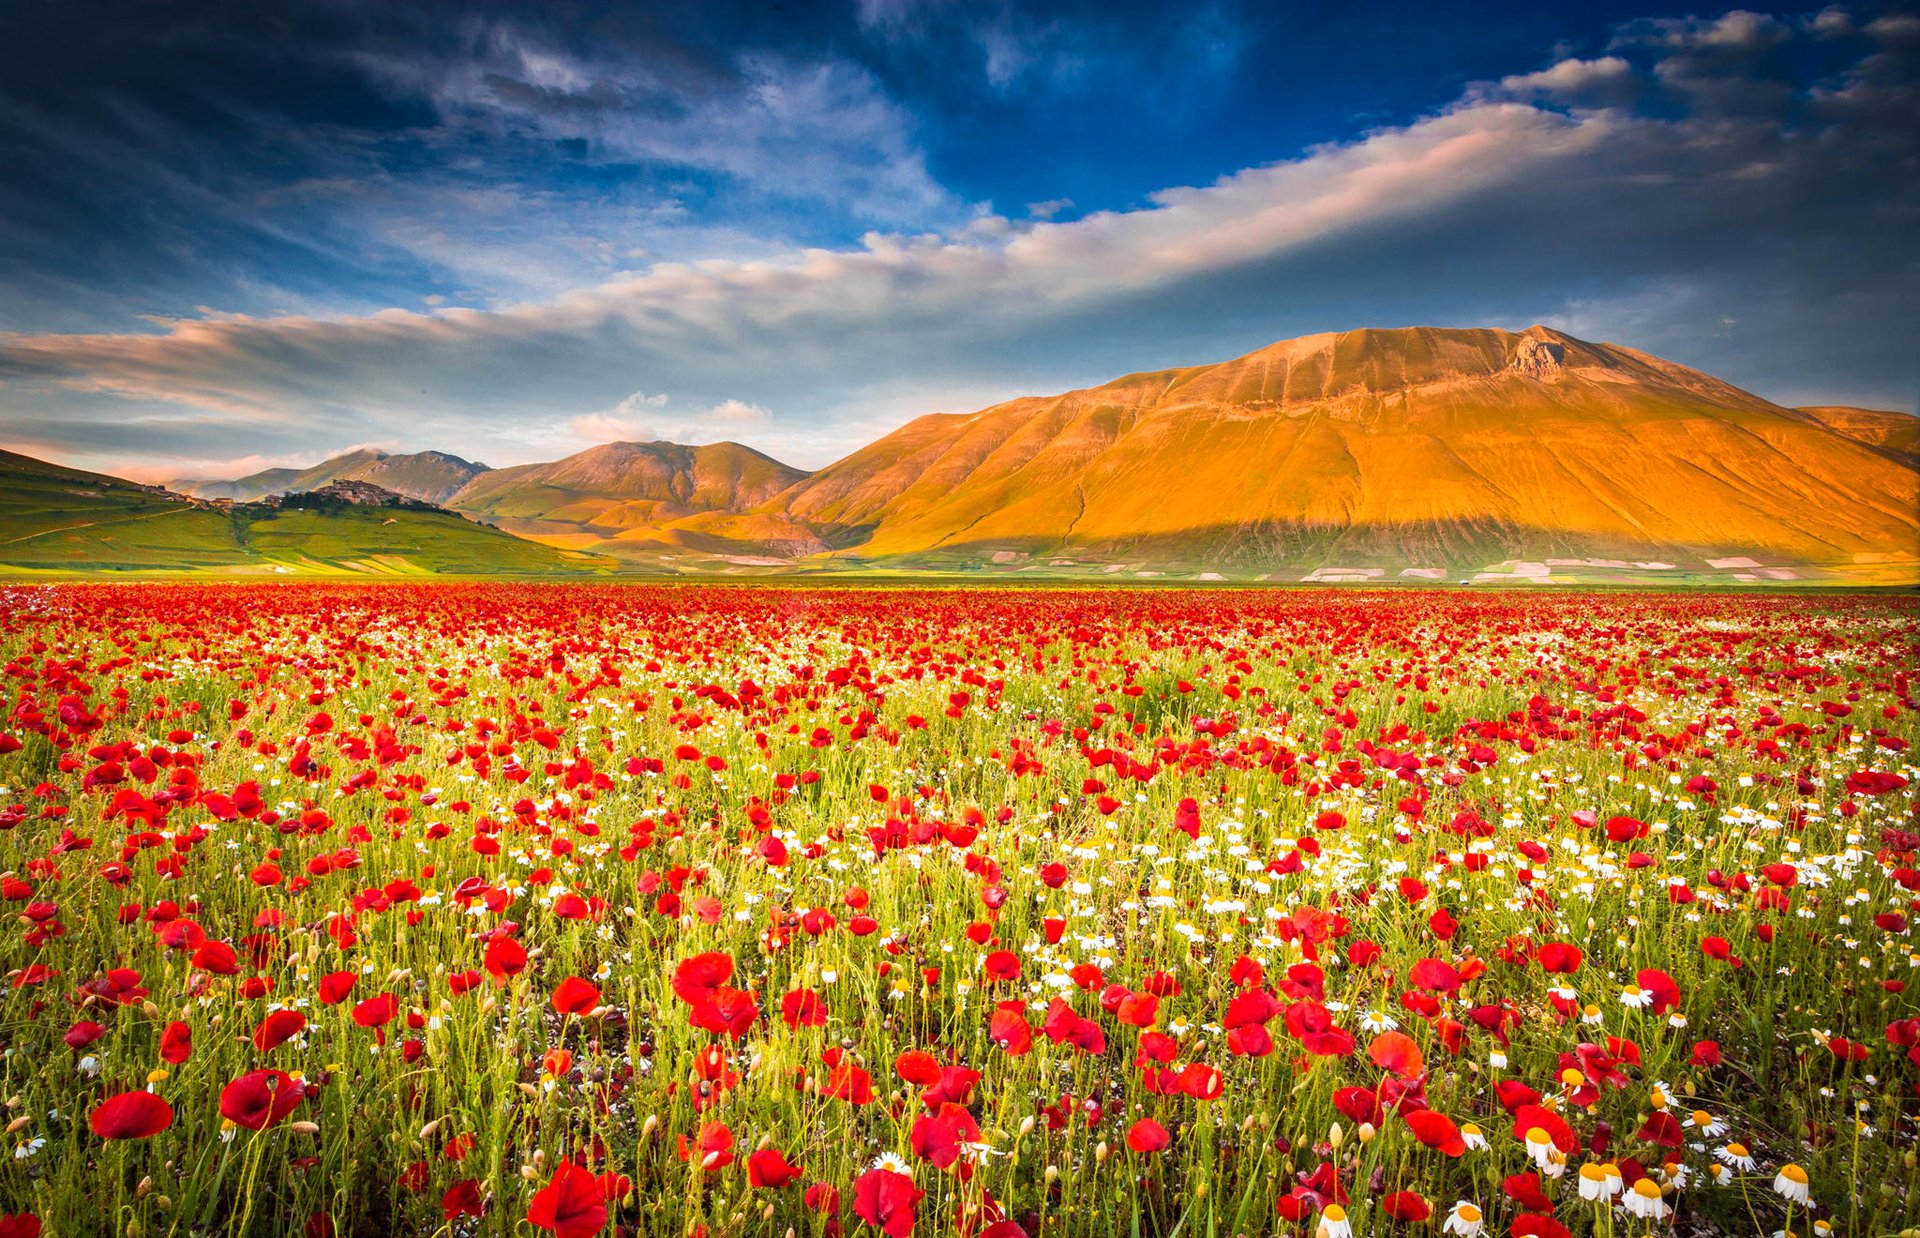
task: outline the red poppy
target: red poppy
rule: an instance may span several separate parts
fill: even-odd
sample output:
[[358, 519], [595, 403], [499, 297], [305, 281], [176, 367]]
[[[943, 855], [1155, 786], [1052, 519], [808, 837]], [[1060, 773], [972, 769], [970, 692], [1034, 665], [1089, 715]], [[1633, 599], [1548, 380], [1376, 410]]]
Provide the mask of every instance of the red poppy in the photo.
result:
[[161, 1097], [145, 1091], [129, 1091], [110, 1097], [94, 1108], [89, 1115], [89, 1126], [98, 1137], [111, 1140], [149, 1138], [167, 1129], [173, 1121], [174, 1111], [171, 1105]]
[[318, 989], [320, 1001], [326, 1005], [335, 1005], [345, 1000], [350, 994], [358, 978], [358, 973], [347, 971], [337, 971], [322, 977]]
[[1402, 1110], [1400, 1115], [1422, 1144], [1452, 1158], [1462, 1156], [1466, 1149], [1464, 1139], [1456, 1125], [1448, 1118], [1432, 1109]]
[[1149, 1117], [1136, 1121], [1129, 1129], [1126, 1136], [1127, 1147], [1136, 1153], [1146, 1154], [1162, 1150], [1171, 1144], [1170, 1135], [1163, 1125]]
[[748, 1179], [751, 1187], [766, 1189], [778, 1189], [789, 1185], [802, 1175], [803, 1167], [789, 1163], [781, 1152], [774, 1148], [762, 1148], [747, 1156]]
[[600, 1232], [608, 1219], [608, 1211], [601, 1186], [592, 1173], [571, 1162], [561, 1162], [547, 1186], [534, 1193], [529, 1205], [527, 1221], [537, 1228], [553, 1231], [560, 1238], [587, 1238]]
[[483, 966], [495, 984], [504, 984], [506, 980], [525, 969], [529, 957], [525, 948], [509, 937], [497, 936], [490, 940], [484, 953]]
[[306, 1017], [297, 1010], [279, 1009], [268, 1013], [257, 1026], [253, 1034], [253, 1042], [257, 1050], [264, 1052], [284, 1043], [300, 1033], [306, 1027]]
[[262, 1130], [276, 1124], [297, 1108], [304, 1096], [303, 1085], [279, 1070], [257, 1070], [243, 1075], [228, 1084], [221, 1092], [219, 1110], [222, 1116], [247, 1129]]
[[463, 1179], [452, 1186], [443, 1194], [442, 1201], [443, 1220], [450, 1222], [461, 1216], [484, 1217], [486, 1210], [486, 1201], [475, 1179]]
[[854, 1211], [867, 1223], [881, 1230], [891, 1238], [908, 1238], [915, 1223], [915, 1206], [925, 1193], [914, 1187], [912, 1179], [904, 1174], [881, 1168], [865, 1171], [856, 1181]]
[[1424, 1058], [1418, 1046], [1411, 1038], [1400, 1032], [1389, 1030], [1376, 1037], [1369, 1047], [1368, 1052], [1370, 1058], [1376, 1065], [1400, 1075], [1409, 1077], [1419, 1074], [1424, 1068]]
[[167, 1024], [161, 1035], [160, 1054], [162, 1060], [173, 1065], [179, 1065], [190, 1059], [192, 1052], [192, 1035], [190, 1026], [180, 1021], [172, 1021]]
[[600, 1002], [601, 990], [590, 982], [578, 977], [567, 977], [556, 986], [551, 999], [554, 1009], [563, 1014], [585, 1014], [597, 1008]]

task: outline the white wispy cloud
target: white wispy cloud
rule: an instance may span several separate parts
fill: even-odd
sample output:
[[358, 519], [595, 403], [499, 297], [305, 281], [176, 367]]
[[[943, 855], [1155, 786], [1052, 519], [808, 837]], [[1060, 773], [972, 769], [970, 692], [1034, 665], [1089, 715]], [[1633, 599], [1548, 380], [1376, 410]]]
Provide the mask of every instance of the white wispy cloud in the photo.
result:
[[[236, 418], [257, 432], [247, 451], [279, 451], [295, 429], [308, 440], [382, 438], [402, 426], [412, 446], [463, 444], [497, 464], [551, 456], [558, 427], [582, 441], [603, 435], [741, 439], [802, 465], [821, 465], [882, 429], [929, 410], [955, 411], [1025, 391], [1103, 379], [1125, 369], [1218, 359], [1289, 334], [1370, 324], [1562, 321], [1699, 365], [1774, 394], [1825, 382], [1820, 398], [1910, 402], [1886, 367], [1913, 320], [1920, 228], [1911, 169], [1920, 149], [1910, 118], [1917, 98], [1912, 57], [1891, 29], [1841, 74], [1764, 90], [1781, 38], [1817, 38], [1812, 30], [1727, 17], [1714, 22], [1642, 26], [1624, 33], [1610, 54], [1478, 84], [1442, 112], [1200, 185], [1164, 189], [1138, 210], [1096, 212], [1068, 221], [990, 216], [930, 233], [871, 232], [856, 249], [795, 248], [755, 258], [659, 263], [613, 279], [499, 309], [392, 310], [356, 317], [212, 317], [173, 321], [153, 333], [0, 336], [0, 407], [60, 409], [70, 451], [121, 400]], [[585, 89], [569, 65], [522, 64], [523, 76], [561, 92]], [[1759, 58], [1742, 91], [1716, 89], [1737, 56]]]

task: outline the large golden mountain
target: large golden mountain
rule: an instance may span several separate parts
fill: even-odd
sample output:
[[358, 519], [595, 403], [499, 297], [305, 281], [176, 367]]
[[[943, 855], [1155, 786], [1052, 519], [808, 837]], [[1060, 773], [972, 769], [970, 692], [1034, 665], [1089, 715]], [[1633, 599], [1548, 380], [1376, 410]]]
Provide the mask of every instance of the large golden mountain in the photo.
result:
[[926, 415], [810, 476], [739, 444], [609, 443], [551, 463], [478, 472], [444, 500], [448, 506], [551, 547], [609, 553], [649, 571], [887, 571], [1348, 580], [1788, 581], [1886, 583], [1920, 582], [1920, 417], [1839, 406], [1785, 408], [1702, 373], [1626, 347], [1590, 343], [1538, 325], [1526, 330], [1408, 328], [1324, 334], [1283, 342], [1221, 364], [1140, 373], [1058, 396], [1020, 398], [967, 415]]
[[884, 564], [1019, 564], [1159, 570], [1435, 576], [1488, 571], [1582, 575], [1648, 564], [1681, 574], [1838, 573], [1855, 579], [1912, 577], [1920, 555], [1920, 475], [1897, 443], [1906, 415], [1784, 408], [1701, 373], [1628, 348], [1585, 342], [1538, 325], [1518, 333], [1489, 329], [1362, 330], [1286, 341], [1222, 364], [1141, 373], [1061, 396], [1017, 399], [973, 414], [925, 416], [798, 483], [763, 509], [812, 530], [841, 554]]

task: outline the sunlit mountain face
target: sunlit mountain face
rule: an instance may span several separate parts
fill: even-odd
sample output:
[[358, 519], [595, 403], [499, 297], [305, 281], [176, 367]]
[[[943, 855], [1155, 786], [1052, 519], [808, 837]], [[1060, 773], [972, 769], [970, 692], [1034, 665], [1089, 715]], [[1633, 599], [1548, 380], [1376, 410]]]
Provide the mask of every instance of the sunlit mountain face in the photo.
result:
[[[1584, 6], [959, 4], [882, 0], [826, 5], [387, 5], [345, 0], [288, 7], [212, 3], [9, 5], [0, 33], [0, 444], [36, 457], [151, 480], [233, 479], [365, 449], [516, 467], [615, 442], [738, 443], [798, 469], [818, 470], [926, 414], [963, 414], [1021, 396], [1097, 387], [1117, 374], [1214, 363], [1286, 340], [1371, 327], [1546, 328], [1633, 348], [1712, 374], [1775, 405], [1913, 410], [1920, 16], [1883, 5], [1726, 12], [1645, 4]], [[467, 481], [439, 461], [435, 495]]]

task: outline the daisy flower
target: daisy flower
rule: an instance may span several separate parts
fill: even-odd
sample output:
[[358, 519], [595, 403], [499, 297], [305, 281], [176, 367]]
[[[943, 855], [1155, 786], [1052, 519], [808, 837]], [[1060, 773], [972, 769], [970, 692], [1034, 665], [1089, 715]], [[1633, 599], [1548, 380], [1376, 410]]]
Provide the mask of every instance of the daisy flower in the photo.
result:
[[1782, 1166], [1772, 1184], [1774, 1191], [1790, 1202], [1805, 1205], [1810, 1204], [1810, 1192], [1808, 1175], [1802, 1167], [1793, 1162]]
[[1738, 1142], [1730, 1142], [1714, 1150], [1714, 1156], [1723, 1163], [1742, 1172], [1753, 1172], [1756, 1162], [1745, 1145]]
[[1668, 1208], [1656, 1183], [1649, 1177], [1638, 1178], [1632, 1188], [1625, 1193], [1622, 1203], [1628, 1213], [1633, 1216], [1657, 1221], [1666, 1215]]
[[881, 1154], [872, 1162], [871, 1169], [889, 1171], [911, 1177], [912, 1166], [896, 1153], [889, 1151]]
[[1623, 987], [1620, 997], [1621, 1004], [1631, 1009], [1644, 1009], [1652, 1005], [1652, 996], [1637, 984], [1630, 984]]
[[1725, 1133], [1729, 1128], [1728, 1124], [1703, 1110], [1696, 1110], [1682, 1122], [1684, 1127], [1693, 1128], [1703, 1136], [1709, 1138], [1717, 1137]]
[[1344, 1208], [1337, 1204], [1327, 1204], [1322, 1213], [1320, 1224], [1316, 1232], [1316, 1238], [1352, 1238], [1353, 1231]]
[[1449, 1212], [1442, 1226], [1443, 1233], [1461, 1238], [1478, 1238], [1486, 1228], [1484, 1214], [1478, 1206], [1468, 1201], [1462, 1200], [1457, 1202]]

